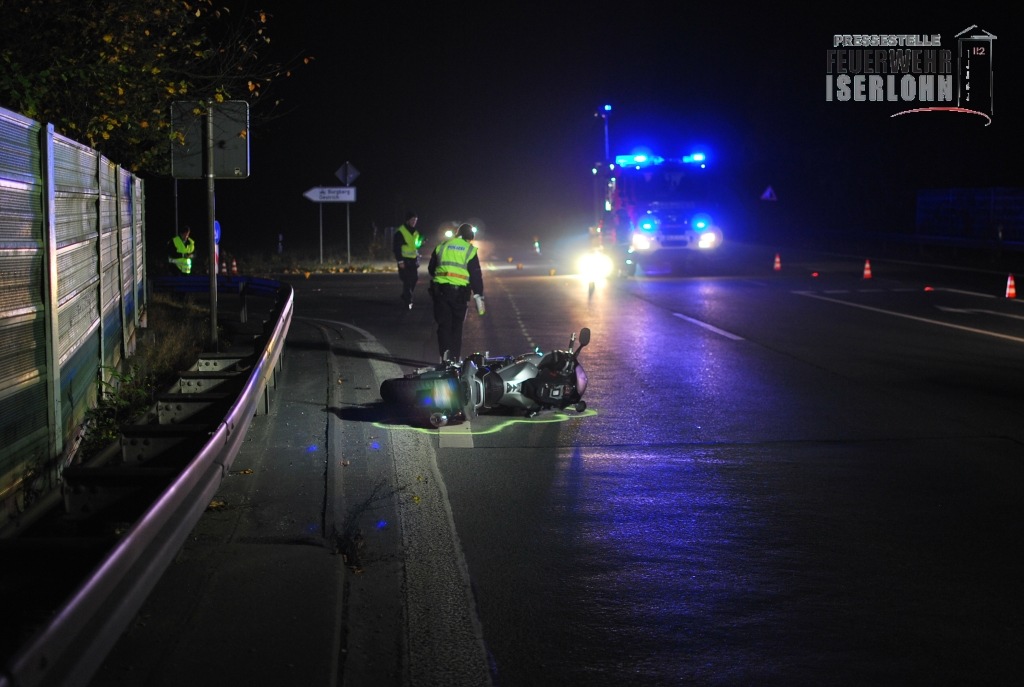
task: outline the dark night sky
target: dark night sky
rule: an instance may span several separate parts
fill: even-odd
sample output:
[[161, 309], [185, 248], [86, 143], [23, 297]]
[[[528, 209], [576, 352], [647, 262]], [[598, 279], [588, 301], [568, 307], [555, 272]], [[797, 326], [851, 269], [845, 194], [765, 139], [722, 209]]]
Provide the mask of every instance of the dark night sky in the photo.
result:
[[[633, 0], [554, 9], [551, 3], [438, 3], [264, 2], [272, 12], [271, 33], [281, 54], [310, 52], [317, 60], [280, 85], [289, 115], [252, 128], [250, 179], [216, 182], [217, 214], [224, 228], [223, 246], [272, 245], [280, 231], [289, 247], [317, 246], [320, 207], [301, 196], [309, 187], [341, 185], [333, 173], [348, 160], [358, 169], [357, 202], [350, 206], [353, 247], [363, 244], [372, 227], [398, 224], [408, 208], [420, 213], [422, 230], [452, 220], [476, 219], [495, 233], [552, 236], [585, 231], [591, 220], [590, 167], [604, 152], [604, 124], [593, 113], [604, 102], [613, 105], [609, 128], [612, 155], [643, 143], [674, 157], [698, 144], [708, 150], [748, 214], [742, 222], [751, 236], [765, 205], [757, 197], [770, 184], [780, 200], [770, 209], [801, 230], [912, 227], [914, 190], [939, 186], [1024, 186], [1019, 162], [1022, 106], [1018, 83], [1024, 71], [1019, 39], [1020, 11], [1001, 15], [964, 8], [939, 14], [920, 5], [898, 17], [885, 5], [810, 18], [772, 5], [754, 12], [716, 3], [697, 10], [688, 3]], [[973, 24], [994, 34], [994, 122], [986, 128], [979, 117], [940, 112], [890, 118], [904, 104], [825, 102], [826, 53], [834, 33], [941, 34], [944, 48], [956, 49], [954, 35]], [[205, 227], [205, 183], [179, 183], [181, 221]], [[334, 202], [323, 207], [325, 251], [345, 249], [345, 205]], [[150, 184], [155, 199], [167, 185]]]

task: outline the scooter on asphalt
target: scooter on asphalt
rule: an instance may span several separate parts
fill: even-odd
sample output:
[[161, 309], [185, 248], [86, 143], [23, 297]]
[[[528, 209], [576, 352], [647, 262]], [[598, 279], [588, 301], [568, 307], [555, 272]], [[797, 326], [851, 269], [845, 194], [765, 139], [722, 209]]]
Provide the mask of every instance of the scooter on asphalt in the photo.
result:
[[527, 417], [533, 417], [545, 410], [573, 408], [578, 412], [586, 410], [586, 402], [582, 400], [588, 382], [586, 373], [579, 360], [579, 353], [590, 341], [590, 328], [581, 328], [578, 337], [573, 331], [567, 348], [544, 353], [538, 350], [514, 356], [510, 355], [493, 357], [486, 353], [474, 353], [462, 361], [447, 360], [436, 366], [421, 368], [400, 378], [388, 379], [381, 383], [380, 393], [384, 402], [393, 408], [410, 413], [417, 419], [425, 418], [434, 428], [473, 418], [483, 413], [500, 411], [521, 412]]

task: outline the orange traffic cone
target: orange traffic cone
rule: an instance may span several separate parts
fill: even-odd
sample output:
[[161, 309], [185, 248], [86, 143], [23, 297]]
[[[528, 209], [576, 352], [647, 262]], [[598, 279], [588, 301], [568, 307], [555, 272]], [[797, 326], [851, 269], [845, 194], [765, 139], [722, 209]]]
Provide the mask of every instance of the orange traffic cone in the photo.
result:
[[1008, 277], [1005, 298], [1016, 298], [1016, 294], [1014, 278], [1011, 273]]
[[227, 272], [227, 265], [226, 260], [222, 260], [220, 266], [220, 274], [226, 274]]
[[774, 265], [773, 267], [774, 271], [781, 271], [781, 261], [779, 253], [776, 253], [774, 259]]
[[231, 274], [234, 275], [238, 275], [238, 268], [237, 263], [235, 258], [232, 258], [231, 265]]
[[864, 279], [868, 279], [872, 278], [871, 268], [869, 260], [866, 260], [864, 265], [863, 276]]

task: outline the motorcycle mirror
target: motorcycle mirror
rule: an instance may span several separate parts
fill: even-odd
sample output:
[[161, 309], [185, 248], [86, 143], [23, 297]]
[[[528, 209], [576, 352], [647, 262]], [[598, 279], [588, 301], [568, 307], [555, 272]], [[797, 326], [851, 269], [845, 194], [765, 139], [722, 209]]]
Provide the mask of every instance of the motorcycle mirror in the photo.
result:
[[582, 328], [579, 336], [580, 348], [581, 348], [589, 344], [591, 332], [589, 328]]

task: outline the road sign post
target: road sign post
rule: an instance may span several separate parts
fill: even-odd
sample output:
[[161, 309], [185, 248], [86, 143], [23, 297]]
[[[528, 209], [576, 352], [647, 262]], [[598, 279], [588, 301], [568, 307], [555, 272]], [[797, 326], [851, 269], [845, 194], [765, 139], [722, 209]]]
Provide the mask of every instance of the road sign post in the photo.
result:
[[217, 326], [218, 317], [217, 306], [217, 261], [218, 243], [215, 207], [215, 179], [243, 179], [249, 176], [249, 107], [246, 101], [228, 101], [219, 103], [194, 101], [174, 101], [171, 107], [172, 129], [176, 135], [171, 150], [171, 162], [172, 176], [175, 180], [175, 229], [177, 233], [177, 179], [207, 179], [209, 255], [211, 345], [214, 351], [219, 350]]
[[[336, 172], [336, 176], [346, 187], [350, 187], [360, 173], [350, 162], [346, 161]], [[346, 224], [347, 246], [347, 254], [348, 264], [351, 265], [350, 219], [350, 206], [346, 206]], [[352, 189], [353, 193], [354, 200], [354, 189]]]
[[[350, 187], [313, 187], [304, 192], [304, 197], [311, 201], [318, 203], [319, 207], [320, 221], [320, 263], [323, 264], [323, 203], [334, 202], [341, 202], [350, 203], [355, 202], [356, 196], [355, 189]], [[349, 263], [351, 263], [350, 252], [349, 253]]]

